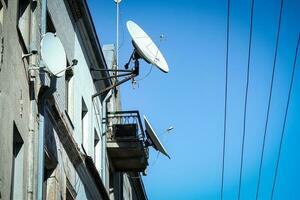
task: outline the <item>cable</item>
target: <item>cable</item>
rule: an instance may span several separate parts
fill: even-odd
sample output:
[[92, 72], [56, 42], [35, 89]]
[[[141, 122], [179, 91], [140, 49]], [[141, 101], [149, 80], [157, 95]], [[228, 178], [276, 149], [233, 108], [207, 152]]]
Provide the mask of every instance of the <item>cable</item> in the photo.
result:
[[152, 63], [149, 71], [148, 71], [146, 75], [141, 78], [136, 80], [137, 81], [141, 81], [148, 77], [151, 73], [152, 71], [153, 65]]
[[223, 143], [222, 162], [222, 173], [221, 192], [221, 200], [223, 199], [224, 178], [225, 159], [226, 141], [226, 137], [227, 119], [227, 103], [228, 85], [228, 64], [229, 40], [229, 30], [230, 26], [229, 22], [230, 14], [230, 0], [228, 0], [227, 13], [227, 26], [226, 51], [226, 60], [225, 85], [225, 94], [224, 113], [224, 122]]
[[266, 138], [268, 125], [269, 121], [269, 116], [271, 104], [273, 87], [274, 78], [275, 70], [277, 59], [277, 55], [279, 40], [281, 25], [282, 14], [283, 8], [283, 0], [281, 0], [280, 11], [278, 25], [277, 36], [275, 50], [273, 66], [272, 71], [272, 76], [271, 80], [269, 96], [268, 101], [268, 106], [267, 110], [266, 119], [264, 130], [263, 142], [261, 152], [259, 169], [259, 173], [257, 186], [256, 195], [256, 200], [257, 200], [259, 195], [259, 191], [261, 176], [262, 167], [264, 155], [265, 145]]
[[252, 31], [253, 25], [252, 27], [253, 18], [254, 4], [254, 0], [251, 0], [251, 7], [250, 26], [250, 35], [249, 42], [248, 55], [247, 74], [246, 90], [245, 95], [244, 112], [243, 129], [242, 148], [241, 156], [240, 171], [239, 177], [238, 194], [238, 199], [240, 199], [241, 187], [242, 176], [243, 164], [244, 151], [245, 135], [246, 123], [247, 109], [248, 97], [249, 79], [250, 63], [251, 53], [252, 35]]
[[295, 70], [296, 65], [297, 61], [298, 53], [300, 39], [300, 35], [299, 33], [298, 38], [297, 45], [294, 60], [293, 67], [292, 76], [289, 88], [288, 98], [286, 106], [284, 119], [281, 136], [280, 141], [279, 149], [277, 158], [275, 171], [272, 188], [271, 196], [271, 200], [273, 199], [274, 191], [275, 188], [278, 171], [279, 164], [281, 153], [283, 139], [286, 126], [287, 115], [288, 113], [290, 101], [291, 94], [293, 86]]
[[[136, 81], [141, 81], [145, 79], [146, 78], [151, 74], [152, 70], [154, 64], [151, 64], [151, 68], [150, 69], [146, 75], [139, 79], [136, 79]], [[157, 58], [159, 52], [160, 44], [157, 48], [156, 55], [155, 53], [155, 58]], [[163, 36], [164, 35], [160, 36], [161, 40], [160, 38], [160, 42], [164, 41], [162, 40]]]

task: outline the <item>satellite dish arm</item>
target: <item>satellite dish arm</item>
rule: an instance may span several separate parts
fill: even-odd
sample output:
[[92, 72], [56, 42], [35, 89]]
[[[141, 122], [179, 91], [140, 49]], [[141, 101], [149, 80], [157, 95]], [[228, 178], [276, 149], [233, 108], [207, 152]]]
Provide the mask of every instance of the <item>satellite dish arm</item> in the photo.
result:
[[94, 81], [98, 81], [110, 79], [119, 77], [128, 76], [132, 74], [133, 72], [132, 70], [131, 72], [122, 74], [115, 75], [103, 78], [95, 79], [92, 80]]
[[137, 76], [139, 75], [139, 63], [138, 59], [134, 57], [135, 51], [134, 51], [131, 56], [129, 60], [129, 63], [133, 58], [134, 60], [134, 68], [131, 70], [127, 70], [109, 69], [93, 69], [93, 68], [90, 70], [99, 71], [104, 71], [121, 72], [127, 72], [129, 73], [119, 74], [99, 79], [94, 80], [96, 81], [99, 80], [103, 80], [120, 77], [123, 76], [129, 76], [120, 81], [118, 81], [110, 86], [91, 96], [94, 98], [118, 86], [128, 81], [133, 79]]
[[119, 81], [116, 83], [108, 87], [93, 95], [92, 94], [92, 98], [94, 98], [100, 95], [101, 95], [106, 92], [122, 84], [123, 83], [124, 83], [132, 79], [136, 76], [135, 74], [131, 74], [131, 75], [127, 77], [120, 81]]
[[90, 68], [91, 71], [99, 71], [114, 72], [132, 72], [132, 70], [128, 70], [116, 69], [100, 69]]
[[59, 74], [72, 68], [78, 64], [78, 60], [77, 59], [73, 59], [72, 62], [73, 63], [69, 66], [68, 66], [64, 69], [60, 71], [53, 75], [56, 76]]

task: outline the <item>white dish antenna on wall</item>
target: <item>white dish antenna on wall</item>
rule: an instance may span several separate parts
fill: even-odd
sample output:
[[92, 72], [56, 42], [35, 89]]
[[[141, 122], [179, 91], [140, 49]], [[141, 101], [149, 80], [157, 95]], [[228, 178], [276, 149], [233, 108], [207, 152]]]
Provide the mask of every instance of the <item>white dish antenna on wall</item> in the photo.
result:
[[66, 53], [62, 44], [60, 40], [56, 35], [56, 34], [48, 32], [43, 37], [41, 41], [41, 56], [44, 63], [47, 69], [50, 73], [50, 74], [55, 76], [60, 77], [64, 75], [67, 63], [66, 57]]
[[148, 138], [147, 140], [148, 140], [147, 142], [149, 146], [153, 146], [156, 150], [160, 152], [166, 156], [170, 159], [170, 157], [167, 152], [163, 145], [160, 141], [158, 137], [155, 132], [150, 123], [147, 119], [145, 115], [144, 118], [145, 126], [146, 130], [146, 134]]
[[167, 63], [164, 57], [157, 46], [156, 45], [148, 35], [144, 32], [142, 28], [132, 21], [128, 20], [130, 21], [127, 21], [127, 28], [132, 38], [134, 47], [141, 58], [142, 58], [147, 62], [152, 64], [159, 68], [163, 72], [167, 73], [169, 72], [169, 68]]

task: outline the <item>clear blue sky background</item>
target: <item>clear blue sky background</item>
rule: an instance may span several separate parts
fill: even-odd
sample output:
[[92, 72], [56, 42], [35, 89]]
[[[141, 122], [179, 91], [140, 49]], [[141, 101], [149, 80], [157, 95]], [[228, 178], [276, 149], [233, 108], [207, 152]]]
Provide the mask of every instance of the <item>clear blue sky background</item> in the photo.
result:
[[[224, 105], [226, 30], [227, 0], [175, 0], [171, 1], [153, 0], [144, 1], [124, 0], [121, 4], [120, 39], [120, 64], [126, 63], [132, 51], [130, 38], [126, 28], [126, 20], [132, 20], [139, 24], [159, 45], [169, 64], [170, 74], [163, 74], [154, 67], [149, 77], [139, 82], [137, 88], [133, 90], [130, 82], [122, 86], [122, 97], [123, 109], [138, 109], [143, 114], [147, 115], [156, 130], [161, 135], [170, 124], [175, 127], [174, 131], [161, 137], [172, 158], [171, 161], [160, 155], [156, 161], [156, 152], [152, 151], [147, 176], [143, 178], [149, 198], [153, 200], [186, 199], [220, 199]], [[248, 109], [246, 130], [244, 164], [241, 199], [255, 199], [260, 156], [267, 106], [274, 52], [280, 4], [280, 0], [256, 0], [254, 9], [253, 38], [251, 57]], [[246, 80], [247, 54], [249, 38], [250, 0], [231, 0], [231, 6], [229, 56], [228, 123], [226, 149], [224, 199], [237, 199], [243, 123], [243, 109]], [[300, 31], [300, 0], [285, 0], [275, 77], [272, 103], [266, 143], [265, 159], [263, 165], [260, 199], [269, 199], [272, 185], [275, 165], [287, 98], [292, 66], [298, 35]], [[300, 105], [300, 56], [298, 56], [293, 89], [275, 191], [274, 199], [300, 199], [299, 181], [300, 177]], [[112, 0], [90, 0], [88, 1], [101, 44], [115, 43], [115, 5]], [[149, 71], [150, 67], [144, 61], [141, 66], [141, 78]], [[159, 34], [164, 34], [166, 40], [159, 42]]]

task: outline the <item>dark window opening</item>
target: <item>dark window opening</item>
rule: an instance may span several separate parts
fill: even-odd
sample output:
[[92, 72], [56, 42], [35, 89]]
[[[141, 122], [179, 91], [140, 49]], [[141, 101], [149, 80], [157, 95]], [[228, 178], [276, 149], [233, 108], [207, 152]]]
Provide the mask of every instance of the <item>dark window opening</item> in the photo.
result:
[[49, 13], [50, 12], [47, 12], [46, 25], [46, 32], [56, 33], [56, 31], [55, 27], [53, 23], [53, 21]]
[[[58, 162], [54, 156], [49, 152], [45, 150], [44, 155], [44, 168], [43, 185], [43, 195], [42, 199], [45, 200], [47, 199], [48, 186], [49, 182], [48, 181], [51, 176], [55, 176], [55, 170], [58, 164]], [[50, 189], [52, 188], [50, 187], [49, 187]]]
[[12, 179], [11, 186], [11, 199], [23, 199], [23, 154], [24, 154], [23, 150], [23, 146], [24, 142], [17, 127], [15, 123], [13, 125], [13, 151], [12, 168], [11, 181]]
[[112, 170], [110, 168], [109, 173], [109, 192], [110, 194], [114, 192], [113, 189], [114, 191], [114, 174]]
[[[70, 68], [66, 70], [65, 75], [65, 104], [66, 110], [70, 117], [71, 114], [72, 116], [73, 110], [73, 72], [72, 68]], [[67, 60], [67, 67], [71, 65], [69, 63]]]
[[85, 143], [86, 137], [85, 139], [86, 135], [87, 131], [88, 133], [88, 121], [87, 116], [88, 110], [85, 102], [83, 98], [82, 99], [82, 108], [81, 117], [82, 133], [82, 141], [83, 147], [87, 149], [87, 147]]
[[0, 1], [0, 29], [1, 27], [0, 34], [2, 31], [3, 22], [4, 8], [1, 0]]
[[17, 17], [18, 15], [17, 22], [17, 27], [19, 38], [20, 44], [22, 48], [24, 53], [28, 53], [29, 51], [29, 46], [30, 40], [29, 42], [30, 34], [30, 0], [19, 0], [18, 5], [18, 10]]
[[96, 129], [94, 131], [94, 162], [96, 162], [97, 150], [96, 148], [98, 143], [100, 139]]
[[68, 178], [66, 178], [66, 198], [64, 199], [69, 200], [75, 200], [77, 195], [77, 194], [74, 188], [70, 182]]

